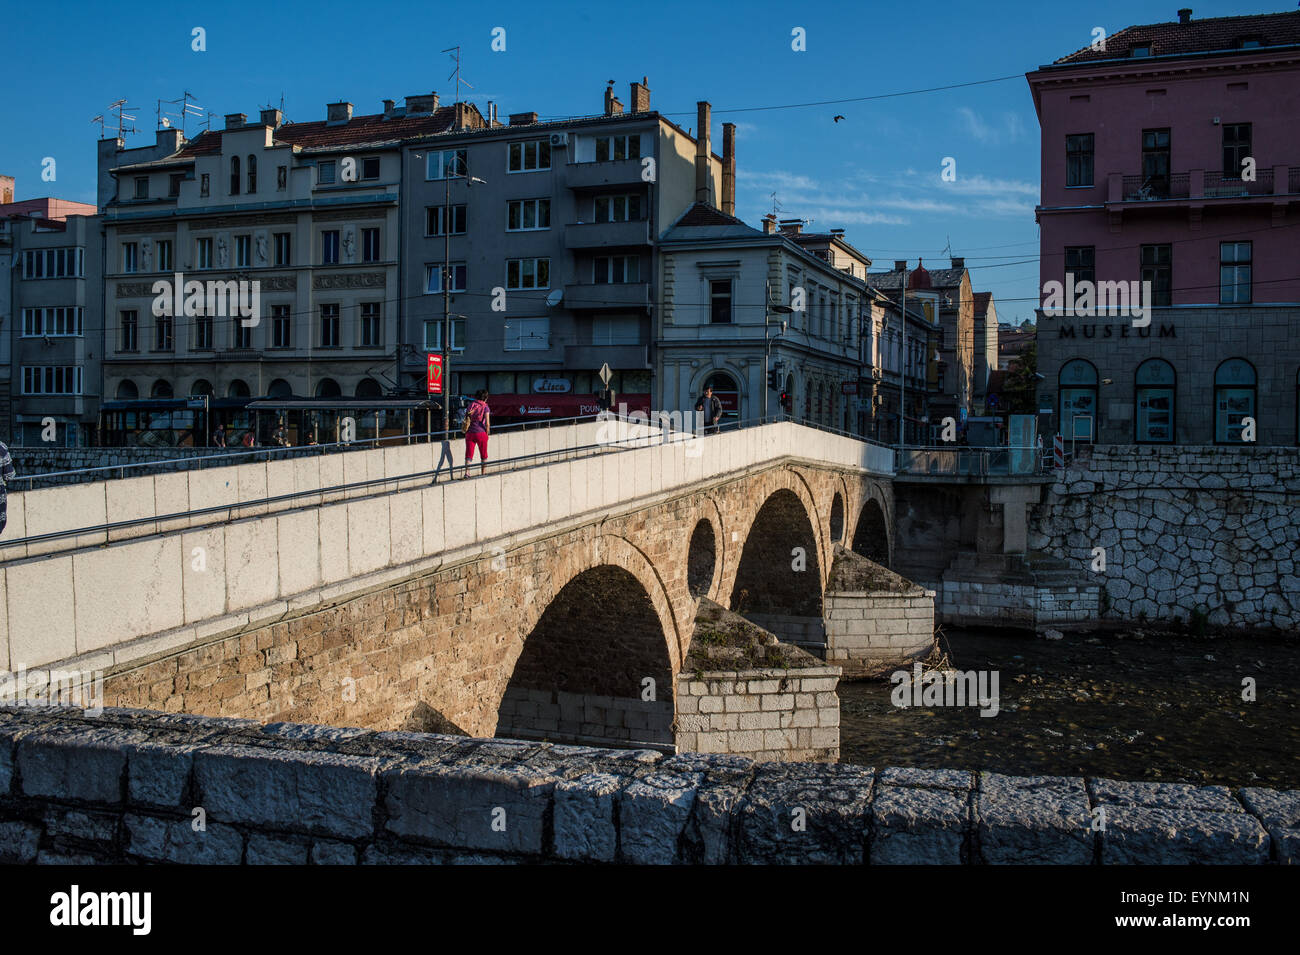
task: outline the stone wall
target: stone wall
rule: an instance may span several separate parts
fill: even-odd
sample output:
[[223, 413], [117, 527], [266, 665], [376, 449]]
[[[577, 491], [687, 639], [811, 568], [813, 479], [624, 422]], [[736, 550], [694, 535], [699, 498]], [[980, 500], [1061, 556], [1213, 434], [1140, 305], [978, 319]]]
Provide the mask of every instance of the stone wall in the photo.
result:
[[832, 761], [839, 759], [840, 708], [836, 688], [840, 674], [839, 667], [823, 666], [788, 670], [772, 668], [729, 671], [706, 671], [680, 674], [677, 685], [678, 750], [682, 752], [735, 754], [762, 760], [809, 760]]
[[111, 709], [94, 719], [74, 710], [0, 709], [0, 863], [134, 863], [355, 864], [513, 862], [948, 864], [1049, 863], [1300, 863], [1300, 792], [1061, 777], [1019, 777], [948, 770], [885, 769], [822, 763], [761, 763], [731, 755], [678, 755], [406, 733], [205, 718]]
[[825, 600], [826, 633], [825, 660], [839, 665], [849, 674], [876, 669], [882, 663], [895, 664], [928, 655], [934, 645], [935, 621], [935, 591], [926, 589], [855, 553], [837, 546]]
[[[10, 452], [18, 476], [11, 484], [12, 491], [49, 487], [183, 470], [220, 466], [257, 460], [279, 460], [288, 457], [323, 454], [323, 448], [258, 449], [253, 455], [234, 447], [225, 451], [214, 448], [79, 447], [69, 448], [11, 447]], [[39, 478], [33, 476], [84, 469], [136, 465], [166, 461], [149, 468], [131, 467], [121, 471]]]
[[[1120, 620], [1189, 618], [1204, 613], [1213, 626], [1256, 626], [1294, 629], [1300, 622], [1300, 578], [1294, 558], [1300, 531], [1296, 516], [1300, 498], [1300, 460], [1294, 448], [1248, 447], [1160, 447], [1108, 445], [1095, 447], [1080, 456], [1048, 490], [1035, 512], [1029, 546], [1059, 558], [1104, 586], [1103, 615]], [[1092, 573], [1093, 549], [1105, 548], [1106, 571]]]
[[525, 739], [543, 739], [562, 742], [581, 742], [588, 745], [635, 746], [675, 752], [672, 701], [644, 701], [639, 697], [614, 696], [521, 686], [513, 682], [505, 692], [500, 706], [497, 727], [498, 734]]

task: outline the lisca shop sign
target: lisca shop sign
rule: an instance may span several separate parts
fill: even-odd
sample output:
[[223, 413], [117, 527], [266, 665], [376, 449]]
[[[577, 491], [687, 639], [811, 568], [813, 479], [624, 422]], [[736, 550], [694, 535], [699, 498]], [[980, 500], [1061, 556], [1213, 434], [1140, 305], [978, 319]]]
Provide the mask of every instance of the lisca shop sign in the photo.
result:
[[[1125, 339], [1132, 338], [1150, 338], [1153, 330], [1151, 326], [1135, 327], [1128, 323], [1103, 324], [1091, 323], [1087, 324], [1061, 324], [1058, 329], [1058, 338], [1078, 339], [1113, 338]], [[1176, 338], [1176, 325], [1172, 323], [1161, 323], [1158, 328], [1156, 338]]]

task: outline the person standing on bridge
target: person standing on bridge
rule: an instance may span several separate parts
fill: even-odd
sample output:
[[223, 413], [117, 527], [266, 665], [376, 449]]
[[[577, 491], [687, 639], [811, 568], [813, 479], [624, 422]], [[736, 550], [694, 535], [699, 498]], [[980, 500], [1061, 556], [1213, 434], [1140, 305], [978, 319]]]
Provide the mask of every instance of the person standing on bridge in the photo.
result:
[[220, 448], [227, 448], [227, 443], [226, 434], [224, 424], [219, 423], [213, 435], [213, 446]]
[[470, 463], [473, 459], [475, 446], [480, 450], [481, 474], [485, 474], [486, 462], [488, 455], [488, 439], [490, 432], [490, 411], [488, 403], [488, 390], [480, 389], [476, 394], [475, 400], [470, 404], [465, 416], [465, 450], [466, 468], [465, 475], [468, 479]]
[[0, 441], [0, 533], [2, 533], [7, 523], [7, 482], [16, 476], [16, 470], [13, 464], [9, 450], [4, 443]]
[[714, 433], [718, 431], [719, 423], [723, 410], [721, 400], [713, 392], [711, 386], [706, 385], [702, 395], [695, 404], [695, 412], [703, 412], [706, 426], [706, 433]]

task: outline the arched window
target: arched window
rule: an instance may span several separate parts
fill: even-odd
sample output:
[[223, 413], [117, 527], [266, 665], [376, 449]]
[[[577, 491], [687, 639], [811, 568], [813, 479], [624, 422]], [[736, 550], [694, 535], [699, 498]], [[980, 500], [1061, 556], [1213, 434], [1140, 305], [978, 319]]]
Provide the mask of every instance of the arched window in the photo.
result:
[[227, 393], [228, 397], [246, 397], [250, 396], [250, 389], [246, 382], [240, 379], [234, 379], [229, 384]]
[[1240, 358], [1230, 358], [1221, 363], [1215, 371], [1214, 380], [1215, 424], [1215, 443], [1241, 443], [1245, 418], [1255, 418], [1257, 385], [1256, 372], [1250, 362]]
[[130, 379], [119, 382], [116, 391], [116, 399], [125, 400], [137, 399], [139, 397], [138, 386]]
[[205, 379], [197, 379], [190, 388], [189, 394], [196, 395], [203, 395], [212, 396], [214, 393], [213, 387], [210, 382]]
[[238, 195], [240, 192], [240, 160], [238, 156], [232, 156], [230, 170], [230, 195]]
[[357, 385], [355, 394], [357, 398], [374, 398], [381, 397], [382, 393], [382, 389], [378, 382], [371, 378], [363, 378]]
[[173, 388], [171, 384], [165, 380], [160, 380], [155, 381], [151, 389], [151, 397], [156, 398], [170, 398], [174, 397]]
[[1095, 367], [1087, 360], [1075, 359], [1063, 364], [1059, 374], [1059, 391], [1061, 434], [1067, 439], [1095, 440], [1095, 420], [1098, 401], [1098, 377]]
[[247, 190], [248, 194], [253, 194], [256, 192], [257, 180], [257, 161], [255, 155], [251, 154], [247, 157], [247, 174], [248, 186]]
[[1138, 368], [1135, 375], [1135, 440], [1139, 443], [1173, 443], [1175, 436], [1175, 373], [1172, 365], [1163, 360], [1153, 358], [1143, 362]]
[[287, 381], [283, 379], [275, 379], [270, 384], [268, 388], [267, 395], [272, 398], [285, 397], [289, 397], [293, 395], [293, 390]]
[[341, 397], [341, 388], [336, 380], [329, 378], [324, 378], [319, 381], [316, 387], [315, 393], [316, 397]]

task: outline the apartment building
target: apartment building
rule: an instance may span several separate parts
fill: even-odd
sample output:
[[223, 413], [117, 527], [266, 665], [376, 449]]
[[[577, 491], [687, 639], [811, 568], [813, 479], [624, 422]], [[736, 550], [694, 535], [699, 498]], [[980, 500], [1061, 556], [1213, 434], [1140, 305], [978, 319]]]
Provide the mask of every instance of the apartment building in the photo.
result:
[[[226, 115], [223, 129], [206, 131], [186, 142], [176, 129], [158, 129], [155, 146], [128, 150], [118, 138], [99, 142], [100, 202], [103, 217], [106, 327], [104, 391], [117, 402], [171, 402], [187, 396], [208, 396], [211, 407], [237, 417], [250, 396], [376, 397], [398, 386], [397, 361], [403, 304], [399, 274], [404, 143], [413, 137], [487, 124], [471, 105], [440, 106], [436, 94], [409, 96], [401, 108], [389, 99], [380, 114], [354, 115], [350, 102], [327, 104], [325, 120], [287, 124], [278, 109], [264, 109], [252, 124], [243, 113]], [[221, 314], [224, 294], [257, 291], [257, 316]], [[142, 410], [175, 411], [169, 431], [176, 441], [187, 442], [186, 430], [201, 426], [189, 410], [139, 405]], [[217, 309], [190, 307], [189, 291], [209, 292], [217, 284]], [[173, 286], [178, 276], [186, 295], [178, 301]]]
[[14, 201], [14, 178], [0, 176], [0, 196], [11, 200], [0, 204], [0, 426], [8, 443], [17, 446], [81, 446], [93, 440], [98, 412], [102, 327], [100, 322], [98, 232], [94, 205], [49, 197]]
[[734, 136], [725, 125], [723, 156], [711, 151], [709, 103], [699, 103], [693, 132], [651, 109], [648, 79], [631, 83], [628, 109], [607, 87], [602, 114], [544, 123], [535, 112], [513, 113], [503, 125], [492, 115], [487, 126], [419, 137], [404, 147], [408, 177], [402, 200], [406, 208], [402, 294], [411, 305], [405, 313], [401, 376], [405, 386], [422, 388], [427, 354], [443, 349], [444, 306], [450, 314], [449, 350], [451, 390], [465, 392], [488, 388], [497, 420], [594, 414], [601, 367], [608, 363], [618, 400], [646, 409], [651, 402], [660, 234], [697, 200], [734, 209]]
[[[1040, 259], [1044, 298], [1038, 325], [1039, 407], [1051, 413], [1051, 428], [1071, 437], [1115, 443], [1236, 443], [1291, 444], [1300, 442], [1300, 274], [1295, 267], [1300, 225], [1300, 12], [1197, 20], [1184, 8], [1176, 21], [1129, 27], [1026, 75], [1041, 126]], [[1132, 300], [1147, 285], [1151, 306], [1135, 315]]]

